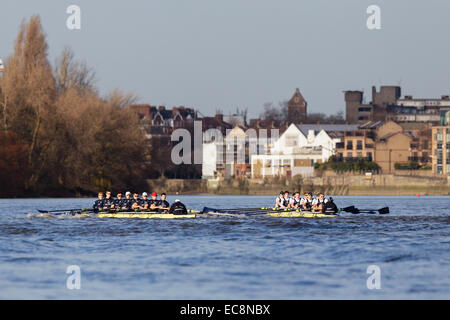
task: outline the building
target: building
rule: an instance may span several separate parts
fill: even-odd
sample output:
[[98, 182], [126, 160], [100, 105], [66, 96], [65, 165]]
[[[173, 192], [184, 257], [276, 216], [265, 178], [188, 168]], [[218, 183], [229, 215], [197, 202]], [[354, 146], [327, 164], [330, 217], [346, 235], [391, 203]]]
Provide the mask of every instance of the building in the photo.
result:
[[263, 178], [269, 176], [284, 176], [289, 179], [294, 176], [299, 174], [304, 177], [313, 175], [314, 169], [314, 164], [327, 161], [335, 152], [336, 144], [340, 142], [345, 132], [355, 130], [358, 125], [299, 125], [291, 124], [283, 134], [277, 139], [273, 140], [273, 145], [267, 154], [252, 155], [251, 160], [252, 178]]
[[372, 101], [368, 104], [363, 103], [363, 91], [345, 91], [346, 111], [346, 119], [348, 123], [363, 123], [369, 121], [385, 121], [387, 110], [387, 106], [394, 105], [401, 95], [401, 88], [397, 86], [381, 86], [379, 92], [376, 91], [376, 87], [372, 86]]
[[439, 174], [450, 175], [450, 126], [436, 126], [432, 128], [432, 169], [434, 173]]
[[250, 178], [251, 174], [251, 164], [250, 160], [253, 155], [258, 154], [265, 154], [269, 150], [272, 143], [272, 138], [267, 135], [265, 131], [259, 131], [252, 128], [246, 129], [240, 126], [236, 126], [231, 130], [227, 130], [226, 136], [222, 139], [213, 139], [206, 131], [203, 135], [203, 151], [202, 178], [207, 179], [224, 179], [235, 178], [239, 179], [246, 178]]
[[298, 88], [296, 88], [296, 90], [294, 94], [290, 100], [288, 102], [288, 124], [293, 123], [297, 123], [295, 124], [301, 123], [305, 121], [307, 117], [307, 103], [305, 99], [303, 97]]
[[378, 93], [374, 85], [372, 88], [372, 101], [369, 103], [363, 103], [363, 91], [345, 91], [346, 113], [346, 119], [348, 123], [363, 123], [369, 121], [387, 121], [391, 120], [397, 122], [426, 122], [439, 123], [440, 114], [440, 109], [444, 107], [450, 107], [450, 100], [448, 95], [444, 95], [439, 99], [433, 99], [414, 98], [410, 96], [401, 97], [401, 88], [398, 86], [381, 86]]
[[439, 126], [433, 126], [431, 130], [432, 130], [432, 171], [436, 174], [450, 175], [450, 108], [446, 108], [445, 110], [441, 110], [441, 118]]
[[375, 135], [374, 131], [377, 127], [382, 125], [384, 123], [380, 121], [376, 122], [369, 122], [365, 124], [358, 127], [357, 130], [345, 132], [340, 142], [336, 144], [336, 155], [339, 160], [346, 161], [353, 161], [354, 159], [363, 158], [369, 161], [373, 161], [375, 153]]

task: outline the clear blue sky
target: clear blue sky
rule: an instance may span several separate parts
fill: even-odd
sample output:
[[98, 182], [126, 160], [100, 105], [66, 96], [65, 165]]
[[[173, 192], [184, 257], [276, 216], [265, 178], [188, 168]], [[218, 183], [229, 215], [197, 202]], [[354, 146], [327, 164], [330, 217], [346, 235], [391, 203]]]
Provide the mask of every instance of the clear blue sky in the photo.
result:
[[[166, 106], [182, 105], [194, 107], [211, 116], [218, 107], [227, 114], [238, 108], [248, 108], [251, 117], [259, 115], [265, 102], [277, 102], [289, 98], [298, 86], [308, 102], [308, 112], [334, 113], [344, 109], [343, 90], [364, 89], [368, 102], [371, 86], [383, 84], [402, 85], [402, 94], [431, 98], [450, 93], [450, 0], [419, 1], [399, 0], [394, 1], [376, 0], [311, 0], [307, 1], [291, 0], [177, 0], [146, 1], [66, 0], [2, 1], [0, 9], [0, 56], [4, 59], [11, 53], [21, 20], [40, 13], [49, 43], [52, 62], [66, 45], [72, 46], [77, 58], [84, 60], [97, 71], [99, 89], [103, 94], [116, 87], [133, 92], [141, 98], [140, 102]], [[79, 5], [82, 11], [81, 30], [72, 32], [66, 28], [66, 8], [71, 4]], [[369, 31], [366, 26], [366, 9], [371, 3], [381, 7], [381, 30]]]

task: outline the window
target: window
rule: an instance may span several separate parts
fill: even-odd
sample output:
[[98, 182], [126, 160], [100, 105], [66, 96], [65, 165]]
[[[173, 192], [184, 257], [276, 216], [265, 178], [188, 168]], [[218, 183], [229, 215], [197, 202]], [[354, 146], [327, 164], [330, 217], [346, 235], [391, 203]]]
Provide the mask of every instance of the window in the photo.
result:
[[447, 163], [446, 169], [446, 173], [449, 174], [450, 172], [450, 165], [448, 164]]
[[434, 171], [438, 174], [442, 174], [442, 166], [436, 166], [436, 171]]
[[358, 158], [362, 158], [362, 152], [358, 152], [357, 155]]
[[371, 152], [367, 152], [366, 155], [367, 159], [370, 161], [372, 161], [372, 153]]
[[347, 142], [347, 150], [352, 150], [353, 148], [353, 142], [354, 141], [350, 140], [348, 141]]
[[359, 140], [358, 139], [356, 149], [358, 150], [362, 150], [363, 148], [362, 142], [363, 141]]
[[353, 156], [354, 155], [350, 152], [348, 153], [347, 154], [347, 158], [352, 158]]
[[442, 149], [442, 143], [438, 143], [437, 145], [437, 149]]
[[343, 153], [341, 152], [339, 153], [338, 154], [338, 158], [341, 159], [343, 158]]
[[293, 147], [297, 146], [297, 137], [294, 135], [287, 135], [286, 138], [286, 147]]

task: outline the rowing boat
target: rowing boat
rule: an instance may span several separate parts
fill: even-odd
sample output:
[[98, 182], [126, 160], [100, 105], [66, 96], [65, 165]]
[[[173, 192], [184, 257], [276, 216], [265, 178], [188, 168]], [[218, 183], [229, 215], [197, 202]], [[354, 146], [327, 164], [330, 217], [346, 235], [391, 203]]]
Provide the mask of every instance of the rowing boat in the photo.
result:
[[288, 217], [292, 218], [296, 217], [309, 218], [316, 218], [331, 217], [335, 217], [339, 215], [333, 214], [320, 213], [306, 212], [277, 212], [273, 211], [275, 212], [270, 212], [266, 213], [270, 216], [275, 217]]
[[180, 214], [180, 215], [164, 213], [134, 213], [136, 212], [128, 213], [124, 212], [122, 213], [118, 212], [120, 213], [101, 213], [97, 214], [98, 219], [99, 218], [116, 218], [147, 219], [173, 219], [192, 218], [196, 218], [196, 214]]

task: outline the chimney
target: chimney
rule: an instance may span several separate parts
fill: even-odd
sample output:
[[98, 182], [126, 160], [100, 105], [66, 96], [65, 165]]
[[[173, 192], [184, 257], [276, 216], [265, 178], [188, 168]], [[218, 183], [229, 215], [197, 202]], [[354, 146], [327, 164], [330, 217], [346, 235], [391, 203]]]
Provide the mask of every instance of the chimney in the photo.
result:
[[158, 109], [160, 111], [164, 111], [165, 110], [165, 106], [159, 106]]
[[223, 114], [216, 114], [215, 117], [216, 119], [222, 122], [223, 122]]

